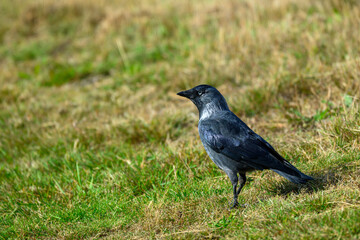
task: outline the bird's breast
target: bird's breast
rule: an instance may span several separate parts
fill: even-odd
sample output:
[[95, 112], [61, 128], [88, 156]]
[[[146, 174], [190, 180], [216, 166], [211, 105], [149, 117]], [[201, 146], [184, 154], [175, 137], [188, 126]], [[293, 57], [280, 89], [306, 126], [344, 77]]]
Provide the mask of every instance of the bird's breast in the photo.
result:
[[221, 169], [226, 172], [229, 170], [237, 172], [245, 172], [249, 170], [249, 166], [244, 162], [236, 160], [231, 159], [222, 154], [215, 151], [209, 146], [205, 144], [203, 144], [206, 151], [212, 161]]

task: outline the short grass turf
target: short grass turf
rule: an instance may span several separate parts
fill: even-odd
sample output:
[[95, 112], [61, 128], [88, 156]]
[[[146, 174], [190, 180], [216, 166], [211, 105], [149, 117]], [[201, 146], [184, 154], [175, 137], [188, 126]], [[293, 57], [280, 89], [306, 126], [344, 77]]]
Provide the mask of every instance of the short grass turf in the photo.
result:
[[[286, 239], [360, 239], [360, 124], [359, 103], [360, 81], [360, 2], [351, 0], [305, 1], [282, 0], [278, 1], [219, 1], [215, 0], [183, 1], [156, 0], [118, 1], [73, 0], [53, 1], [14, 0], [0, 2], [0, 238], [7, 239]], [[239, 199], [243, 207], [229, 210], [232, 193], [230, 181], [209, 159], [200, 142], [197, 131], [197, 111], [191, 102], [176, 96], [176, 92], [204, 83], [214, 85], [224, 94], [232, 110], [298, 168], [317, 179], [306, 186], [296, 186], [270, 171], [251, 173]]]

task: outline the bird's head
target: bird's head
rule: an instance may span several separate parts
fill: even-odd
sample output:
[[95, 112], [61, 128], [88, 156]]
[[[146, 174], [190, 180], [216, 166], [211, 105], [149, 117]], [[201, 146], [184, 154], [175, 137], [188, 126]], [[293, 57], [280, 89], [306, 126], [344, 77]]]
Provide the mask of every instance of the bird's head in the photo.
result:
[[190, 99], [197, 107], [201, 116], [204, 113], [214, 112], [218, 110], [229, 110], [226, 101], [219, 91], [215, 88], [211, 86], [207, 85], [200, 85], [191, 89], [177, 93], [177, 95]]

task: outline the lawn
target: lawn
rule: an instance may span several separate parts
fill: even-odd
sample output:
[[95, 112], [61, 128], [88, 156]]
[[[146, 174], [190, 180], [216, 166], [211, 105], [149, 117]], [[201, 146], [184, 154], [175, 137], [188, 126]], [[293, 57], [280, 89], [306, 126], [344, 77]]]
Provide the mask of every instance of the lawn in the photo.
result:
[[[360, 2], [355, 0], [304, 1], [282, 0], [262, 1], [258, 0], [228, 1], [213, 0], [183, 1], [157, 0], [89, 0], [13, 0], [0, 2], [0, 239], [360, 239]], [[259, 134], [272, 144], [282, 155], [303, 172], [314, 177], [315, 181], [303, 186], [294, 185], [272, 171], [248, 173], [248, 181], [239, 197], [241, 207], [230, 210], [232, 187], [226, 175], [212, 163], [202, 146], [197, 131], [198, 115], [196, 106], [175, 94], [199, 84], [209, 84], [218, 88], [228, 101], [230, 109]]]

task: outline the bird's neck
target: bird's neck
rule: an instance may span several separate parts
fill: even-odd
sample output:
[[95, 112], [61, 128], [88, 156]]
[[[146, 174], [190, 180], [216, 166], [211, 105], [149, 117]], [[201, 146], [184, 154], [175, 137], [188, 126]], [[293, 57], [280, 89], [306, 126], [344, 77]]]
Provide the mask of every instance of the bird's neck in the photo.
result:
[[215, 114], [220, 111], [228, 111], [229, 109], [227, 104], [226, 101], [222, 102], [217, 101], [213, 101], [213, 102], [208, 103], [205, 105], [200, 109], [199, 110], [199, 119], [202, 120], [203, 120], [210, 117], [211, 115]]

